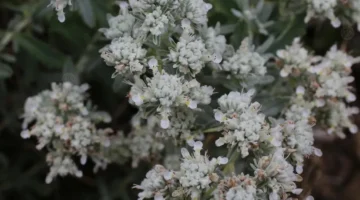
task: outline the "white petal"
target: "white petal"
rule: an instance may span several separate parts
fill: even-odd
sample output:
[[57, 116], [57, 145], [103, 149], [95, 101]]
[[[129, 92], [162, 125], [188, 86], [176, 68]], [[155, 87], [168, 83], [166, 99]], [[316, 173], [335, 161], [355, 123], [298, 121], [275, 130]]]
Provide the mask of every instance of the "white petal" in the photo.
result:
[[285, 56], [285, 51], [283, 50], [278, 50], [276, 53], [277, 56], [281, 58], [284, 58]]
[[223, 165], [228, 163], [228, 158], [226, 157], [218, 157], [218, 163]]
[[82, 177], [83, 176], [83, 172], [81, 171], [77, 171], [75, 174], [76, 177]]
[[325, 100], [323, 99], [316, 99], [316, 101], [315, 102], [317, 107], [323, 107], [325, 104]]
[[163, 194], [158, 194], [160, 193], [156, 194], [154, 197], [154, 200], [165, 200], [163, 196], [161, 195]]
[[61, 22], [61, 23], [65, 22], [65, 16], [64, 12], [59, 12], [57, 13], [59, 22]]
[[298, 86], [296, 89], [296, 94], [300, 95], [304, 95], [305, 91], [305, 88], [302, 86]]
[[87, 155], [82, 155], [80, 161], [81, 164], [84, 165], [86, 164], [87, 159]]
[[196, 109], [197, 107], [197, 103], [198, 105], [197, 101], [190, 100], [188, 104], [188, 107], [191, 109]]
[[27, 130], [23, 130], [21, 133], [21, 137], [24, 139], [30, 138], [30, 132]]
[[299, 165], [296, 166], [296, 171], [298, 174], [302, 174], [303, 170], [303, 166]]
[[158, 66], [158, 62], [157, 59], [153, 58], [148, 61], [148, 66], [152, 69], [154, 67]]
[[215, 119], [220, 122], [223, 122], [224, 120], [224, 114], [222, 112], [218, 111], [216, 111], [214, 115]]
[[300, 188], [296, 188], [298, 189], [294, 189], [293, 188], [292, 193], [298, 195], [304, 190]]
[[336, 28], [340, 27], [341, 23], [341, 21], [337, 18], [333, 20], [332, 19], [331, 23], [334, 28]]
[[323, 154], [321, 150], [317, 148], [314, 148], [314, 154], [319, 157], [321, 157]]
[[284, 69], [280, 71], [280, 76], [282, 77], [286, 77], [290, 74], [288, 72], [287, 73]]
[[279, 195], [275, 192], [271, 192], [273, 193], [270, 193], [269, 198], [269, 200], [280, 200], [280, 199]]
[[352, 134], [356, 134], [358, 131], [358, 127], [356, 125], [352, 125], [349, 129]]
[[128, 9], [129, 4], [128, 3], [124, 1], [120, 1], [119, 3], [119, 7], [122, 9]]
[[200, 141], [196, 141], [198, 142], [195, 142], [193, 147], [195, 151], [197, 150], [201, 150], [203, 146], [203, 143]]
[[346, 97], [346, 101], [349, 102], [354, 102], [356, 100], [356, 96], [352, 93], [349, 93]]
[[139, 106], [143, 104], [143, 100], [141, 96], [137, 94], [137, 95], [132, 96], [131, 98], [132, 100], [135, 104], [135, 105]]
[[168, 180], [172, 179], [173, 173], [174, 172], [169, 171], [165, 173], [164, 172], [163, 178], [164, 176], [164, 179], [168, 181]]
[[215, 143], [217, 147], [223, 146], [225, 143], [224, 139], [222, 138], [218, 138], [220, 139], [217, 139]]
[[170, 124], [170, 121], [167, 119], [162, 119], [160, 123], [161, 128], [165, 129], [169, 128]]
[[213, 6], [211, 5], [213, 4], [207, 3], [204, 5], [204, 9], [207, 11], [211, 10]]
[[186, 18], [182, 20], [181, 23], [181, 27], [184, 29], [186, 29], [190, 27], [191, 25], [191, 21], [188, 19]]
[[216, 63], [217, 64], [221, 63], [222, 59], [222, 56], [220, 54], [216, 53], [215, 52], [212, 56], [212, 62]]
[[332, 134], [334, 132], [334, 128], [329, 128], [328, 130], [327, 128], [327, 133], [330, 134]]
[[312, 196], [307, 196], [305, 200], [314, 200], [314, 197]]
[[53, 178], [49, 176], [47, 176], [45, 181], [48, 185], [49, 184], [53, 181]]

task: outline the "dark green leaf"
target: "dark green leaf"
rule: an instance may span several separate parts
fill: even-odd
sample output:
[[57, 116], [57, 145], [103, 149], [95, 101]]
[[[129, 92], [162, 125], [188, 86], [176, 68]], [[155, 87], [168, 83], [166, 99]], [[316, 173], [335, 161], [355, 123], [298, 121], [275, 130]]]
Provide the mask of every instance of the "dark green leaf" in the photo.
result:
[[79, 0], [81, 1], [76, 1], [78, 4], [80, 13], [85, 23], [90, 27], [94, 27], [96, 22], [95, 17], [93, 10], [93, 8], [90, 0]]
[[49, 68], [62, 68], [65, 61], [65, 55], [53, 48], [49, 45], [31, 36], [23, 34], [20, 34], [16, 35], [15, 40], [19, 46], [25, 49], [28, 53], [29, 54], [33, 56]]
[[4, 63], [1, 63], [0, 61], [0, 79], [3, 79], [11, 77], [13, 73], [13, 71], [10, 66]]

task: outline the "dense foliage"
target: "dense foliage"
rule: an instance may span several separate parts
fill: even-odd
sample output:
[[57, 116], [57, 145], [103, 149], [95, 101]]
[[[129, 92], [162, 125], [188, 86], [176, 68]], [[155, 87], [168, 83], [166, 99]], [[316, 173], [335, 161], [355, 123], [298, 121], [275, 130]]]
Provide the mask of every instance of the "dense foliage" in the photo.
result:
[[0, 170], [0, 199], [157, 199], [262, 199], [313, 198], [308, 190], [303, 190], [300, 185], [307, 157], [322, 156], [322, 151], [314, 146], [316, 131], [340, 138], [359, 132], [352, 116], [360, 111], [349, 105], [357, 99], [350, 84], [354, 81], [351, 67], [360, 61], [356, 47], [349, 42], [360, 28], [360, 0], [324, 0], [134, 0], [124, 1], [102, 0], [6, 0], [0, 3]]

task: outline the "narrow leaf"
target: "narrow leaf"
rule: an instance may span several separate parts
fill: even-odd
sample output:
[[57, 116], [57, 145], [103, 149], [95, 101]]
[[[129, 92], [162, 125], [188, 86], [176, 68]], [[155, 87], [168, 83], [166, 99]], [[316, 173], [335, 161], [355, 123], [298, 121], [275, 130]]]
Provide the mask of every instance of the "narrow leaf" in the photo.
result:
[[23, 34], [19, 34], [15, 36], [15, 40], [19, 46], [26, 50], [27, 52], [28, 53], [48, 67], [51, 68], [62, 68], [65, 61], [65, 55], [55, 49], [54, 49], [49, 45], [31, 36]]
[[13, 72], [12, 68], [8, 65], [4, 63], [1, 63], [0, 61], [0, 80], [3, 79], [8, 78], [12, 76]]
[[79, 3], [78, 4], [81, 16], [86, 24], [90, 27], [93, 28], [95, 25], [95, 16], [94, 14], [92, 5], [90, 0], [81, 0], [79, 1], [75, 1]]

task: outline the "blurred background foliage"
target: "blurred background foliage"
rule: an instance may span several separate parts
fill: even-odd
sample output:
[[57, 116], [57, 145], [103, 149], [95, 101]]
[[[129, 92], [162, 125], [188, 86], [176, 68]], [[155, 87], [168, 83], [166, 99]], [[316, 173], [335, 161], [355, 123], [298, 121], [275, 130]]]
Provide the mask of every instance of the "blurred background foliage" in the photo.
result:
[[[120, 78], [110, 79], [113, 69], [105, 65], [101, 59], [98, 52], [107, 42], [97, 29], [107, 26], [107, 14], [117, 15], [118, 9], [114, 4], [114, 0], [74, 0], [73, 12], [67, 10], [65, 23], [58, 22], [55, 11], [48, 7], [49, 0], [2, 0], [0, 4], [0, 199], [36, 200], [47, 199], [59, 200], [66, 199], [78, 199], [87, 200], [98, 199], [105, 200], [120, 199], [125, 200], [134, 199], [137, 192], [131, 189], [132, 185], [141, 181], [150, 165], [143, 165], [133, 170], [128, 163], [122, 166], [112, 165], [106, 170], [94, 175], [91, 166], [85, 166], [85, 176], [80, 179], [69, 177], [59, 178], [50, 185], [44, 183], [45, 176], [48, 170], [43, 153], [35, 150], [35, 141], [20, 139], [21, 116], [25, 99], [49, 87], [51, 82], [70, 81], [76, 83], [88, 82], [91, 86], [91, 99], [100, 109], [108, 111], [113, 116], [112, 129], [129, 131], [129, 120], [136, 110], [127, 103], [126, 94], [129, 88]], [[209, 24], [214, 26], [220, 21], [222, 34], [225, 34], [232, 45], [237, 48], [246, 36], [251, 36], [258, 51], [264, 53], [273, 53], [278, 49], [290, 44], [295, 37], [303, 37], [305, 44], [319, 54], [324, 54], [331, 45], [337, 43], [355, 55], [359, 55], [360, 36], [352, 26], [344, 24], [340, 29], [333, 29], [329, 22], [314, 21], [307, 25], [304, 24], [304, 7], [299, 0], [269, 0], [260, 5], [257, 0], [208, 0], [214, 6], [209, 15]], [[320, 159], [311, 159], [303, 185], [308, 192], [312, 191], [316, 199], [360, 199], [357, 191], [360, 186], [360, 136], [352, 136], [344, 140], [318, 138], [318, 143], [324, 150], [324, 157]], [[268, 114], [275, 113], [278, 106], [268, 99], [263, 99], [259, 98]], [[247, 18], [242, 11], [250, 8], [258, 15], [256, 19]], [[355, 65], [354, 70], [358, 87], [360, 83], [359, 73]], [[228, 84], [228, 89], [240, 86]], [[270, 68], [269, 73], [277, 73]]]

